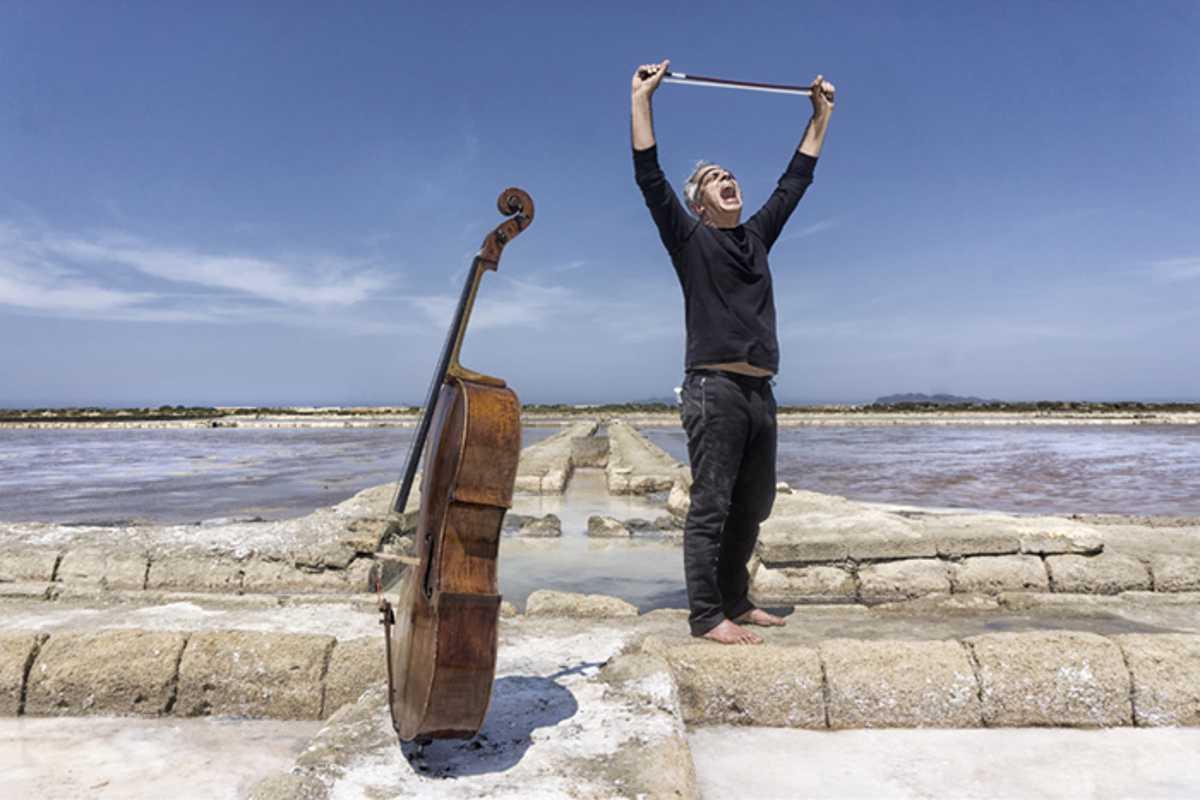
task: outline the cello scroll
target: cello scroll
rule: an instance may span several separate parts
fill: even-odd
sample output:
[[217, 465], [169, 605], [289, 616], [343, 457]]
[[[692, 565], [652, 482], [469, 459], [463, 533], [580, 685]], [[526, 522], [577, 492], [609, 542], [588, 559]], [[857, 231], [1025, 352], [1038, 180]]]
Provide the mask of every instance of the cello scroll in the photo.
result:
[[497, 200], [497, 207], [500, 213], [511, 218], [496, 227], [485, 239], [477, 257], [487, 269], [497, 270], [503, 247], [530, 225], [534, 217], [534, 204], [529, 194], [522, 189], [515, 187], [510, 187], [501, 192]]

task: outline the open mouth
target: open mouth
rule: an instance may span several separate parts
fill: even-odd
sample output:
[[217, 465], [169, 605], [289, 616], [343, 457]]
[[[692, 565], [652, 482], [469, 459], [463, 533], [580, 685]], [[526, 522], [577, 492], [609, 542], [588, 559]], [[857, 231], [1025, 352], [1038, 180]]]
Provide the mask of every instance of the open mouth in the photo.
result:
[[721, 189], [720, 196], [722, 200], [734, 200], [737, 196], [737, 190], [735, 186], [731, 185], [727, 185]]

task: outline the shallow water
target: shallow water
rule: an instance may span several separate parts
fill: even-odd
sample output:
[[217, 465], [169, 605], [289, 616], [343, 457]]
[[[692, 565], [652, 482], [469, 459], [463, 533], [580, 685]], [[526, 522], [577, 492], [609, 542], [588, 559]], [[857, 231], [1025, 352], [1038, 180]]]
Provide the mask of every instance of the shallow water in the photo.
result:
[[682, 546], [655, 535], [623, 539], [600, 539], [586, 537], [588, 516], [603, 515], [625, 520], [640, 518], [651, 521], [665, 512], [663, 502], [632, 495], [608, 495], [603, 471], [598, 469], [578, 469], [563, 496], [516, 496], [513, 511], [526, 515], [555, 513], [562, 521], [562, 538], [530, 539], [508, 536], [502, 539], [498, 560], [500, 592], [508, 599], [523, 607], [529, 592], [539, 589], [605, 594], [620, 597], [646, 611], [658, 608], [681, 608], [687, 605], [683, 586]]
[[[402, 428], [286, 429], [0, 430], [0, 521], [100, 522], [122, 520], [185, 522], [232, 516], [290, 517], [339, 502], [362, 488], [396, 480], [414, 431]], [[871, 501], [1035, 513], [1091, 512], [1200, 515], [1200, 426], [913, 426], [784, 428], [780, 430], [778, 476], [795, 487]], [[648, 437], [685, 462], [687, 445], [680, 427], [644, 428]], [[524, 437], [527, 445], [558, 431], [557, 427], [526, 427]]]
[[[364, 488], [397, 480], [414, 434], [413, 428], [373, 428], [210, 429], [190, 428], [134, 430], [98, 429], [0, 430], [0, 521], [109, 522], [132, 520], [168, 523], [191, 522], [222, 517], [257, 516], [271, 520], [303, 515], [320, 507], [336, 504]], [[558, 427], [526, 427], [522, 433], [525, 446], [557, 432]]]
[[[973, 508], [1022, 513], [1100, 513], [1200, 515], [1200, 426], [1180, 425], [1000, 426], [788, 427], [779, 430], [778, 478], [796, 488], [844, 496], [857, 500], [955, 508]], [[677, 458], [687, 461], [686, 442], [681, 428], [644, 428], [646, 436]]]

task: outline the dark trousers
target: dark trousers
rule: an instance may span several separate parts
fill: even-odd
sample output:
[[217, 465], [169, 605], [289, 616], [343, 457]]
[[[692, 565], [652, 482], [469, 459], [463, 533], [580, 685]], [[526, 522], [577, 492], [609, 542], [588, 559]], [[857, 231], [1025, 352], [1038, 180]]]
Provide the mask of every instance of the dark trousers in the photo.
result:
[[687, 439], [693, 481], [684, 537], [685, 576], [690, 609], [689, 622], [692, 634], [699, 637], [727, 618], [734, 618], [755, 607], [748, 599], [749, 579], [747, 564], [755, 548], [760, 524], [769, 516], [776, 493], [776, 405], [769, 380], [716, 371], [689, 371], [684, 382], [682, 416]]

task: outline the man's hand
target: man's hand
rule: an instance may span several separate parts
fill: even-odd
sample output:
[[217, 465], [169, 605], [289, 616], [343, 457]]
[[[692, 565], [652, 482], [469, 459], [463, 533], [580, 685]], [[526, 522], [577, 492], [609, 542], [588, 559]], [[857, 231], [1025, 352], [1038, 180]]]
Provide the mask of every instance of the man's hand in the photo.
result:
[[834, 107], [835, 97], [835, 88], [833, 84], [825, 80], [822, 75], [818, 75], [810, 84], [811, 92], [811, 99], [813, 110], [813, 117], [821, 119], [828, 119]]
[[632, 110], [631, 119], [632, 143], [635, 150], [644, 150], [655, 145], [651, 104], [651, 97], [666, 76], [670, 60], [665, 60], [659, 64], [648, 64], [640, 66], [633, 74], [631, 88], [631, 104]]
[[644, 64], [637, 69], [632, 77], [631, 92], [633, 98], [638, 99], [644, 97], [648, 99], [657, 89], [666, 75], [670, 64], [669, 59], [657, 64]]
[[818, 75], [810, 85], [813, 113], [799, 147], [799, 151], [814, 158], [819, 157], [827, 128], [834, 107], [835, 87], [829, 82], [824, 79], [822, 75]]

